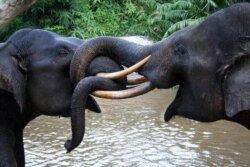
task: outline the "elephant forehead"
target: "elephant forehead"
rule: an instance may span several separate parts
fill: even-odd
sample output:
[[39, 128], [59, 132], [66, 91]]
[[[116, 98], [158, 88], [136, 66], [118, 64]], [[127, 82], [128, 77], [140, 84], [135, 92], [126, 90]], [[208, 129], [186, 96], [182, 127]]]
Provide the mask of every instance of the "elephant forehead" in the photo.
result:
[[33, 30], [27, 35], [23, 38], [23, 40], [18, 43], [18, 47], [19, 45], [20, 49], [25, 48], [25, 50], [27, 50], [31, 51], [32, 49], [36, 49], [40, 50], [44, 48], [54, 48], [58, 42], [62, 40], [61, 39], [62, 37], [57, 34], [53, 32], [42, 30]]
[[[42, 41], [46, 41], [50, 43], [62, 43], [70, 45], [77, 45], [77, 46], [83, 43], [83, 40], [79, 39], [80, 38], [70, 37], [65, 37], [58, 34], [54, 32], [44, 30], [36, 29], [37, 30], [34, 30], [29, 34], [30, 38], [31, 38], [35, 41], [42, 42]], [[39, 43], [45, 45], [48, 43]]]
[[57, 45], [62, 45], [62, 46], [70, 48], [75, 50], [77, 47], [81, 45], [84, 41], [78, 38], [70, 37], [61, 37], [59, 36], [55, 38], [55, 43], [59, 44]]
[[[42, 30], [35, 30], [31, 31], [26, 37], [26, 40], [29, 40], [30, 42], [41, 41], [39, 42], [44, 41], [50, 41], [58, 37], [59, 35], [53, 32]], [[40, 43], [43, 44], [47, 44], [45, 43]]]
[[46, 36], [45, 36], [41, 39], [38, 40], [38, 39], [33, 40], [33, 41], [30, 46], [30, 51], [33, 50], [33, 51], [38, 53], [37, 50], [44, 51], [51, 49], [54, 51], [58, 49], [63, 48], [68, 49], [74, 52], [78, 46], [80, 46], [83, 42], [84, 41], [77, 38], [66, 37], [62, 37], [58, 35], [48, 35]]
[[58, 40], [63, 42], [75, 44], [79, 45], [83, 43], [84, 41], [81, 39], [73, 37], [64, 37], [58, 36], [58, 38], [57, 36]]

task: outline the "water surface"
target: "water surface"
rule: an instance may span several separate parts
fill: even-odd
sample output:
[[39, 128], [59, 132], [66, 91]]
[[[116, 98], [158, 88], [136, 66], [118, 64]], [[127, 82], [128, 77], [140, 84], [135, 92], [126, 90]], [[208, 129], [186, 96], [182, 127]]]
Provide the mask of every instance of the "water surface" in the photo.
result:
[[25, 144], [26, 162], [28, 167], [67, 167], [71, 166], [78, 167], [84, 166], [97, 167], [148, 167], [167, 167], [186, 166], [199, 167], [216, 166], [220, 167], [224, 166], [231, 167], [250, 167], [250, 131], [240, 125], [226, 121], [219, 121], [211, 123], [202, 123], [183, 118], [176, 116], [169, 123], [164, 122], [163, 117], [165, 110], [175, 96], [176, 89], [171, 89], [167, 90], [155, 90], [145, 95], [136, 98], [123, 100], [98, 100], [103, 112], [99, 114], [91, 112], [86, 112], [86, 131], [84, 140], [80, 146], [75, 150], [67, 155], [63, 146], [65, 141], [70, 136], [71, 130], [69, 118], [49, 117], [43, 116], [31, 122], [29, 126], [25, 129]]

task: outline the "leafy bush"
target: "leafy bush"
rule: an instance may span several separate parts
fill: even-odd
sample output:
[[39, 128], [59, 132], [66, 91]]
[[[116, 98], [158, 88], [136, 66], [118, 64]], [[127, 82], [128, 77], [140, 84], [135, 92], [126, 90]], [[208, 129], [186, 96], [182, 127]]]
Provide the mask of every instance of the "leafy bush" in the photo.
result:
[[147, 21], [149, 14], [151, 14], [154, 9], [149, 7], [148, 3], [151, 4], [155, 0], [140, 0], [136, 1], [128, 0], [95, 0], [91, 1], [73, 0], [40, 0], [22, 15], [18, 17], [10, 24], [0, 31], [0, 38], [3, 40], [16, 30], [24, 27], [39, 28], [56, 31], [57, 32], [64, 35], [74, 36], [82, 38], [89, 38], [94, 36], [107, 35], [139, 35], [145, 35], [149, 36]]
[[70, 36], [74, 36], [86, 39], [91, 37], [103, 35], [123, 36], [126, 35], [142, 35], [147, 36], [154, 40], [159, 40], [184, 27], [191, 24], [195, 24], [201, 21], [212, 12], [222, 7], [230, 5], [238, 1], [236, 0], [39, 0], [32, 7], [20, 16], [16, 18], [13, 22], [0, 31], [0, 38], [2, 41], [8, 37], [12, 33], [18, 29], [25, 27], [40, 28], [55, 31], [63, 35]]
[[174, 32], [183, 28], [189, 25], [197, 24], [204, 20], [206, 16], [207, 16], [211, 13], [223, 7], [228, 6], [232, 4], [237, 2], [237, 0], [174, 0], [173, 2], [169, 3], [158, 3], [156, 9], [151, 16], [150, 23], [151, 26], [158, 32], [158, 36], [159, 38], [168, 36]]

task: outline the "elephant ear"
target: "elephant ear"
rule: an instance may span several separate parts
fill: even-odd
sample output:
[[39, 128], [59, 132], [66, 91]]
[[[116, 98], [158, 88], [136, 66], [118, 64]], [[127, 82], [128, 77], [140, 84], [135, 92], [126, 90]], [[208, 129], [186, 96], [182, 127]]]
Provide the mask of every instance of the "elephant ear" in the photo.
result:
[[250, 69], [250, 37], [248, 36], [246, 37], [240, 38], [241, 46], [241, 51], [239, 55], [234, 57], [225, 65], [224, 65], [222, 69], [223, 73], [223, 90], [224, 96], [225, 110], [226, 114], [228, 117], [232, 117], [242, 111], [250, 110], [250, 73], [249, 75]]
[[16, 56], [17, 50], [12, 44], [8, 43], [0, 43], [0, 89], [12, 93], [20, 109], [20, 111], [22, 111], [25, 98], [25, 89], [26, 85], [25, 78], [22, 72], [21, 71], [21, 67], [19, 61]]

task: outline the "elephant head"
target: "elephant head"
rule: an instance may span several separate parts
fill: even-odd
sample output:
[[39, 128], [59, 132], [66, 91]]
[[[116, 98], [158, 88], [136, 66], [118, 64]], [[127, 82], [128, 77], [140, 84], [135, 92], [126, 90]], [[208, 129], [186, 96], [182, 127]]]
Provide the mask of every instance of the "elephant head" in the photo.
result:
[[21, 111], [22, 111], [25, 102], [29, 101], [39, 113], [50, 115], [62, 115], [68, 112], [71, 101], [72, 92], [74, 88], [69, 78], [69, 65], [73, 55], [78, 46], [84, 42], [80, 39], [69, 37], [62, 37], [55, 33], [48, 31], [36, 29], [23, 29], [14, 33], [6, 42], [1, 44], [0, 49], [1, 58], [0, 75], [0, 89], [13, 93], [15, 99]]
[[[28, 122], [41, 114], [53, 116], [69, 116], [72, 96], [75, 86], [71, 81], [69, 76], [70, 64], [72, 57], [76, 50], [84, 41], [77, 38], [61, 36], [53, 32], [44, 30], [27, 28], [19, 30], [9, 37], [7, 41], [0, 44], [0, 111], [1, 115], [0, 120], [0, 166], [6, 166], [24, 165], [24, 159], [22, 131]], [[106, 57], [100, 57], [90, 64], [89, 75], [103, 71], [111, 72], [114, 70], [122, 70], [121, 66]], [[96, 112], [101, 112], [96, 102], [91, 96], [86, 96], [86, 108]], [[121, 79], [120, 81], [126, 82]]]
[[214, 13], [208, 17], [201, 23], [197, 25], [188, 27], [175, 33], [163, 40], [150, 45], [145, 46], [126, 41], [115, 37], [99, 37], [88, 40], [77, 50], [71, 63], [70, 75], [73, 82], [78, 83], [85, 75], [86, 69], [93, 58], [102, 55], [108, 56], [123, 65], [128, 67], [151, 54], [150, 60], [137, 71], [150, 81], [149, 87], [164, 89], [179, 85], [179, 89], [175, 99], [168, 108], [165, 114], [165, 121], [170, 120], [173, 115], [178, 115], [204, 122], [209, 122], [221, 119], [225, 119], [238, 122], [246, 127], [250, 128], [250, 112], [249, 114], [250, 105], [249, 100], [250, 88], [248, 71], [249, 67], [250, 44], [249, 40], [250, 32], [250, 3], [240, 3]]

